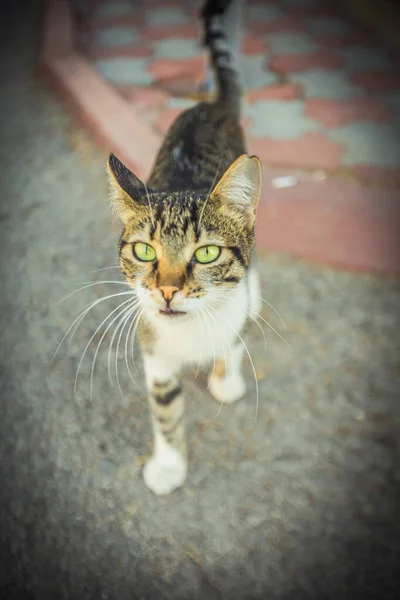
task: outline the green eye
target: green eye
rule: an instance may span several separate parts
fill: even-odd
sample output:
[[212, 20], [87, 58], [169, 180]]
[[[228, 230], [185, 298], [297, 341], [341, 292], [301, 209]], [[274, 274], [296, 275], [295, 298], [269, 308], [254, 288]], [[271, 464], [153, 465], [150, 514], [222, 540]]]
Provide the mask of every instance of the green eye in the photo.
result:
[[195, 252], [194, 256], [197, 262], [204, 264], [214, 262], [219, 256], [221, 251], [218, 246], [211, 245], [209, 246], [205, 246], [200, 248]]
[[154, 249], [150, 245], [140, 242], [134, 244], [133, 249], [134, 254], [138, 259], [142, 261], [149, 262], [153, 261], [156, 257], [156, 253]]

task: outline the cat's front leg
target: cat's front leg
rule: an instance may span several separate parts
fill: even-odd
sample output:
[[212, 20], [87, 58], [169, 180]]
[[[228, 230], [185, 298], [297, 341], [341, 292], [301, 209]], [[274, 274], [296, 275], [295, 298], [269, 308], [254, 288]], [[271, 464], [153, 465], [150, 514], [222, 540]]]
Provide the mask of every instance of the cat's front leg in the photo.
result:
[[148, 488], [158, 495], [166, 495], [182, 485], [187, 475], [187, 455], [185, 435], [183, 423], [184, 409], [184, 398], [177, 376], [165, 361], [157, 359], [149, 355], [145, 355], [144, 358], [154, 436], [154, 451], [152, 456], [145, 465], [143, 471], [144, 480]]
[[209, 379], [209, 391], [216, 400], [222, 403], [230, 404], [240, 399], [246, 392], [246, 382], [241, 372], [242, 360], [244, 349], [243, 344], [237, 344], [232, 346], [231, 351], [222, 358], [218, 358]]

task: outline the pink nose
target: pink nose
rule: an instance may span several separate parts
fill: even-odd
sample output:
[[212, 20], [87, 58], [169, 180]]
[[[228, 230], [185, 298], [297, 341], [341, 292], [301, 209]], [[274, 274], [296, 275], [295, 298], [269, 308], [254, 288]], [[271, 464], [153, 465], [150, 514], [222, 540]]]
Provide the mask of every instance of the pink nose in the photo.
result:
[[165, 300], [169, 303], [171, 301], [175, 292], [179, 291], [179, 287], [173, 286], [164, 285], [159, 287], [160, 290], [163, 295]]

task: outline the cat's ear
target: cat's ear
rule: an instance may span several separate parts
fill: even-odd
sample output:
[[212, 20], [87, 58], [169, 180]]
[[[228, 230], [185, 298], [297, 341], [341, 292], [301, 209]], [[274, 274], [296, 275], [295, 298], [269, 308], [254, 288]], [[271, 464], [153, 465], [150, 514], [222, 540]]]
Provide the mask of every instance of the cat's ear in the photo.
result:
[[247, 213], [254, 213], [259, 201], [260, 196], [262, 179], [260, 162], [257, 157], [243, 154], [233, 162], [224, 174], [212, 192], [211, 197], [212, 198], [217, 196], [222, 205], [230, 205], [237, 208], [241, 208]]
[[146, 198], [147, 191], [144, 183], [129, 170], [114, 154], [110, 154], [108, 161], [107, 166], [111, 191], [111, 205], [114, 213], [125, 223], [133, 213], [138, 210], [140, 204], [143, 206], [143, 198]]

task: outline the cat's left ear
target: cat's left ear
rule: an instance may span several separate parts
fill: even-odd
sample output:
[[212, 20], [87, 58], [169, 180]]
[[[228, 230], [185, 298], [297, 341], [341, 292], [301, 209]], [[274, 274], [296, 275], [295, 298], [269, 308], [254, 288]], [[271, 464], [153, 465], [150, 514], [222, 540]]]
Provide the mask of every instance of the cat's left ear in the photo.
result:
[[253, 215], [253, 222], [254, 220], [255, 210], [258, 204], [260, 196], [262, 179], [260, 162], [257, 157], [244, 154], [235, 160], [226, 171], [212, 192], [211, 198], [217, 197], [222, 205], [230, 205], [236, 208], [243, 209], [249, 216]]
[[111, 194], [111, 206], [116, 215], [125, 223], [133, 213], [137, 211], [140, 205], [144, 206], [146, 199], [147, 191], [143, 182], [137, 177], [113, 154], [110, 154], [107, 166], [109, 178]]

